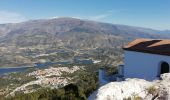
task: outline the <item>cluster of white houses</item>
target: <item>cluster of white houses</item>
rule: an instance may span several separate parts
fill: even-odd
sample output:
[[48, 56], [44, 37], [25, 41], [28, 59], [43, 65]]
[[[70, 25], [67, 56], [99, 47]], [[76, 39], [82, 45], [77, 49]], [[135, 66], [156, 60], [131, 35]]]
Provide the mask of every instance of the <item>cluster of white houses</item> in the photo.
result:
[[160, 39], [161, 40], [147, 39], [137, 39], [131, 42], [123, 48], [124, 50], [125, 55], [124, 58], [124, 65], [120, 66], [119, 69], [119, 73], [122, 78], [140, 78], [144, 79], [149, 80], [159, 79], [160, 75], [164, 73], [169, 73], [170, 69], [169, 67], [170, 63], [170, 40]]

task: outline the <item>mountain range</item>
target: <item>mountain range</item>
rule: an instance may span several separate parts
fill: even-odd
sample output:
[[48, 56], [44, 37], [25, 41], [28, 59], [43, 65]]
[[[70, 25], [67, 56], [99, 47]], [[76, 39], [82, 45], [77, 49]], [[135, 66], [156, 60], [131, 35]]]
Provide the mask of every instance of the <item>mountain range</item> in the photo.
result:
[[10, 46], [8, 45], [15, 46], [24, 47], [31, 46], [44, 45], [56, 47], [61, 46], [63, 46], [75, 48], [92, 47], [92, 48], [97, 47], [111, 47], [115, 46], [122, 45], [122, 42], [124, 42], [132, 40], [136, 38], [151, 38], [156, 39], [163, 38], [165, 39], [170, 38], [170, 31], [168, 30], [164, 30], [164, 31], [138, 27], [123, 25], [104, 23], [87, 20], [76, 19], [74, 18], [68, 18], [66, 17], [64, 18], [49, 19], [33, 20], [29, 21], [20, 23], [0, 24], [0, 46]]

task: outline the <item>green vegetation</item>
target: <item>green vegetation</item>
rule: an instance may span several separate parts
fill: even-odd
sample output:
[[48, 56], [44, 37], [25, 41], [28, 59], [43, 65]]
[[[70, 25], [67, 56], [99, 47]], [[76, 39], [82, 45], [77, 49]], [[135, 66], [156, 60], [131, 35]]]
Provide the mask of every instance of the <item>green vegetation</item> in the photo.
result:
[[157, 92], [158, 91], [155, 86], [149, 86], [151, 87], [147, 88], [147, 92], [150, 94], [155, 95]]
[[30, 69], [30, 70], [20, 73], [11, 73], [5, 76], [1, 77], [0, 78], [0, 97], [2, 97], [10, 92], [17, 87], [22, 85], [23, 84], [27, 83], [31, 81], [35, 80], [37, 79], [33, 76], [28, 76], [25, 74], [32, 70], [34, 69]]
[[23, 73], [12, 73], [10, 74], [6, 77], [1, 77], [0, 80], [0, 89], [6, 88], [8, 85], [8, 87], [12, 85], [16, 85], [19, 86], [19, 85], [27, 83], [31, 81], [36, 80], [35, 77], [31, 76], [27, 76]]
[[36, 84], [32, 84], [34, 85], [29, 85], [25, 87], [30, 90], [32, 89], [36, 89], [41, 88], [41, 86]]
[[[58, 89], [43, 88], [31, 93], [25, 94], [21, 92], [16, 94], [17, 95], [13, 97], [9, 97], [5, 99], [8, 100], [86, 100], [89, 95], [96, 89], [98, 85], [98, 81], [96, 76], [92, 74], [82, 73], [83, 74], [79, 74], [79, 79], [74, 83], [68, 85], [62, 88]], [[2, 100], [4, 99], [3, 97]]]
[[132, 96], [132, 100], [142, 100], [142, 96], [141, 98], [137, 93], [133, 93]]
[[133, 95], [132, 97], [125, 98], [122, 100], [143, 100], [142, 97], [141, 97], [137, 95]]
[[16, 95], [15, 97], [10, 97], [5, 99], [8, 100], [85, 100], [86, 98], [84, 94], [84, 93], [83, 89], [82, 89], [76, 85], [74, 84], [70, 84], [62, 88], [58, 89], [52, 89], [46, 88], [38, 90], [35, 92], [30, 93], [26, 94], [21, 93]]
[[142, 97], [138, 96], [136, 96], [132, 98], [134, 99], [132, 100], [143, 100]]
[[[79, 70], [73, 73], [65, 73], [60, 77], [71, 77], [72, 79], [69, 84], [63, 87], [62, 85], [61, 88], [56, 89], [48, 87], [42, 87], [39, 85], [33, 84], [35, 85], [30, 85], [26, 87], [29, 90], [36, 90], [36, 91], [29, 93], [25, 94], [21, 91], [15, 93], [15, 96], [12, 96], [5, 98], [2, 96], [1, 95], [0, 100], [86, 100], [89, 95], [98, 88], [98, 69], [102, 66], [93, 64], [91, 65], [85, 65], [84, 70]], [[16, 87], [24, 83], [26, 83], [29, 81], [33, 80], [35, 78], [33, 78], [26, 76], [26, 73], [12, 73], [7, 77], [11, 77], [15, 79], [16, 81], [19, 77], [19, 79], [24, 79], [19, 82], [18, 81], [15, 83], [14, 80], [9, 83], [12, 83], [17, 84], [18, 85], [14, 87]], [[71, 65], [58, 65], [53, 67], [60, 67], [64, 66], [67, 67], [71, 67], [75, 66], [70, 64]], [[76, 65], [78, 66], [82, 66], [84, 65]], [[53, 77], [58, 77], [56, 76], [50, 76]], [[7, 87], [9, 85], [8, 83]]]
[[119, 73], [118, 72], [118, 70], [116, 66], [105, 66], [105, 68], [104, 68], [106, 71], [108, 76], [115, 74]]

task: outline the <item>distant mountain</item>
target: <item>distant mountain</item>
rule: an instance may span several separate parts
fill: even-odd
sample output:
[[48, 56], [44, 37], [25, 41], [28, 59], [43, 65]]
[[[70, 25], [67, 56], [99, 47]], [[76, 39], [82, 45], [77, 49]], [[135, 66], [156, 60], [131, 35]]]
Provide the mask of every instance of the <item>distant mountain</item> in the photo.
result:
[[10, 24], [1, 24], [0, 27], [0, 45], [3, 46], [7, 46], [11, 45], [24, 47], [27, 46], [41, 45], [56, 46], [67, 46], [75, 48], [84, 47], [110, 47], [122, 45], [120, 44], [125, 41], [125, 42], [136, 38], [151, 38], [155, 39], [162, 38], [170, 38], [170, 35], [167, 35], [170, 31], [162, 31], [144, 28], [130, 26], [113, 24], [103, 23], [93, 21], [77, 19], [73, 18], [56, 18], [58, 19], [54, 19], [34, 20], [20, 23]]

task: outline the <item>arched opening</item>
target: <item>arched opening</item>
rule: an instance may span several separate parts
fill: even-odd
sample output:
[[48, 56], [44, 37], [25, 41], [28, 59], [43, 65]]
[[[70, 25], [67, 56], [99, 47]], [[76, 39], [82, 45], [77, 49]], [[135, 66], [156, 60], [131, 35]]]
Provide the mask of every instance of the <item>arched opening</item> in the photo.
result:
[[169, 73], [169, 64], [167, 62], [163, 62], [161, 63], [160, 74]]

